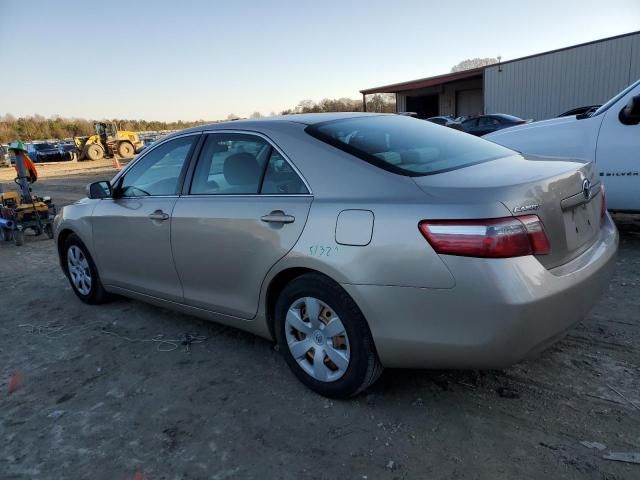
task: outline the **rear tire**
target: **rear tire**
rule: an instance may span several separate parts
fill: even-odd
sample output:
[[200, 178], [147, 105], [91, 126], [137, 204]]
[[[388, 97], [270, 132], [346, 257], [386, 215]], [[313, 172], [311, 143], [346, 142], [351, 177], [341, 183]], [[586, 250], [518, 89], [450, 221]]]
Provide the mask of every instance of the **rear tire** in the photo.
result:
[[101, 160], [104, 156], [104, 150], [100, 145], [96, 144], [92, 144], [87, 146], [85, 152], [85, 157], [92, 161]]
[[130, 142], [121, 142], [118, 146], [118, 153], [121, 158], [125, 159], [129, 159], [133, 157], [135, 153], [135, 150], [133, 146]]
[[[311, 273], [296, 278], [285, 287], [278, 298], [275, 310], [275, 331], [279, 348], [291, 370], [301, 382], [314, 391], [324, 396], [335, 398], [347, 398], [357, 395], [375, 382], [382, 372], [383, 368], [378, 358], [372, 336], [365, 318], [356, 304], [342, 287], [324, 275]], [[316, 364], [317, 351], [321, 356]]]
[[96, 267], [88, 250], [77, 235], [71, 234], [66, 240], [64, 248], [62, 261], [65, 266], [65, 272], [68, 278], [72, 288], [80, 300], [88, 304], [98, 304], [105, 303], [108, 299], [108, 293], [104, 290]]

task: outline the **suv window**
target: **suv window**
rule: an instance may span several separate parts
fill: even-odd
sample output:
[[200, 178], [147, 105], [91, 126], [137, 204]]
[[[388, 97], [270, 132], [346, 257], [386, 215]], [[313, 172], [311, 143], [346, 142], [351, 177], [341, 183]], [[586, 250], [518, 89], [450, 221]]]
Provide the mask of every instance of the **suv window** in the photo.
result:
[[378, 116], [365, 116], [319, 123], [306, 128], [306, 132], [320, 140], [370, 163], [391, 172], [408, 176], [418, 176], [429, 175], [457, 169], [511, 155], [513, 151], [498, 145], [453, 129], [441, 129], [429, 122], [398, 115], [380, 115]]
[[302, 180], [292, 167], [282, 156], [278, 151], [272, 148], [270, 157], [265, 174], [261, 190], [261, 194], [308, 194], [309, 192]]
[[165, 142], [152, 150], [143, 157], [125, 175], [120, 188], [122, 196], [129, 197], [155, 196], [162, 195], [177, 195], [178, 181], [186, 160], [193, 145], [197, 139], [199, 135], [190, 135]]
[[192, 194], [258, 194], [264, 170], [271, 148], [268, 142], [260, 137], [244, 134], [209, 134], [206, 140], [196, 166], [190, 192]]

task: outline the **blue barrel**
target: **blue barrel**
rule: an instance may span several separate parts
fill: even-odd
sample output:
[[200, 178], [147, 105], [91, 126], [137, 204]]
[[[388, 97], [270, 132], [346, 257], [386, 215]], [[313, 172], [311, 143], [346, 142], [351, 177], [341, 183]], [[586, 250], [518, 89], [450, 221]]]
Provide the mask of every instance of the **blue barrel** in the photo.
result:
[[14, 227], [14, 223], [13, 221], [8, 219], [0, 218], [0, 227], [8, 228], [9, 229], [13, 229]]

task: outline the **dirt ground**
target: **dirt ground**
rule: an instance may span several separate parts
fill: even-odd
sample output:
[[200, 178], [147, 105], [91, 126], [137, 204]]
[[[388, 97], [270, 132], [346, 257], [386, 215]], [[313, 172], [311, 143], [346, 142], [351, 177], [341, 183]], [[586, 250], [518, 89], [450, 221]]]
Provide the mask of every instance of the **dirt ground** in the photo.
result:
[[[351, 401], [330, 401], [309, 391], [296, 380], [270, 342], [234, 330], [122, 298], [100, 307], [87, 306], [76, 299], [57, 263], [53, 242], [44, 237], [27, 236], [26, 245], [0, 244], [0, 477], [4, 479], [298, 479], [640, 479], [640, 465], [602, 459], [610, 451], [640, 453], [640, 218], [617, 217], [622, 238], [616, 272], [608, 292], [588, 316], [566, 338], [540, 356], [501, 371], [453, 371], [387, 370], [371, 390]], [[86, 182], [112, 177], [116, 170], [107, 162], [43, 166], [35, 192], [50, 195], [61, 205], [83, 196]], [[207, 338], [186, 350], [180, 341], [187, 332]], [[581, 440], [605, 444], [604, 451], [583, 446]], [[0, 169], [0, 181], [7, 185], [12, 173]]]

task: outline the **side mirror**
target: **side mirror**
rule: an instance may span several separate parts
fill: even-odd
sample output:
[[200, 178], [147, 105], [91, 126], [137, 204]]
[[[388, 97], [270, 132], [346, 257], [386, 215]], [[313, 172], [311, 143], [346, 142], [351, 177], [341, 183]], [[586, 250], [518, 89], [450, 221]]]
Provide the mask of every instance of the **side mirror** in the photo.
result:
[[108, 181], [99, 181], [87, 185], [86, 189], [87, 197], [91, 199], [99, 199], [108, 198], [112, 197], [112, 193], [113, 193], [111, 185]]
[[632, 97], [628, 104], [620, 111], [619, 118], [622, 123], [626, 125], [638, 125], [640, 122], [640, 95], [635, 95], [637, 96]]

